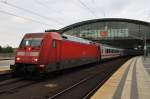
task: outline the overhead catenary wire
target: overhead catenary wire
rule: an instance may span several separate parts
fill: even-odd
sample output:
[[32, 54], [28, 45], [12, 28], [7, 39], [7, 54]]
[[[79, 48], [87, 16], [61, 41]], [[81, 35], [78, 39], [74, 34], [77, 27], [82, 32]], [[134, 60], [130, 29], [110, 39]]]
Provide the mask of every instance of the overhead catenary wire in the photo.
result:
[[51, 8], [42, 2], [41, 2], [38, 0], [34, 0], [35, 3], [47, 9], [51, 9], [50, 10], [58, 13], [62, 13], [60, 12], [59, 12], [56, 10], [52, 8]]
[[[100, 12], [101, 10], [105, 19], [106, 17], [106, 13], [104, 9], [100, 9]], [[94, 0], [92, 0], [93, 5], [95, 5], [96, 1]], [[98, 10], [99, 8], [95, 6]]]
[[62, 25], [62, 23], [52, 18], [47, 17], [33, 11], [26, 9], [22, 7], [17, 6], [13, 4], [6, 1], [0, 1], [0, 3], [6, 4], [7, 5], [18, 9], [26, 12], [40, 17], [47, 20], [55, 22]]
[[0, 13], [1, 13], [13, 16], [27, 20], [32, 21], [36, 23], [43, 24], [43, 25], [55, 27], [55, 26], [49, 24], [36, 20], [26, 17], [23, 17], [12, 13], [1, 10], [0, 9]]
[[[63, 15], [61, 14], [65, 14], [63, 12], [56, 10], [53, 8], [42, 2], [38, 0], [33, 0], [35, 3], [45, 8], [46, 9], [53, 11], [56, 13], [60, 14], [61, 17]], [[79, 17], [75, 16], [68, 16], [71, 17], [74, 19], [74, 18], [78, 19], [77, 18], [79, 19]], [[60, 20], [64, 20], [61, 18], [60, 18]]]
[[97, 16], [87, 5], [80, 0], [77, 1], [88, 10], [96, 19], [97, 17]]

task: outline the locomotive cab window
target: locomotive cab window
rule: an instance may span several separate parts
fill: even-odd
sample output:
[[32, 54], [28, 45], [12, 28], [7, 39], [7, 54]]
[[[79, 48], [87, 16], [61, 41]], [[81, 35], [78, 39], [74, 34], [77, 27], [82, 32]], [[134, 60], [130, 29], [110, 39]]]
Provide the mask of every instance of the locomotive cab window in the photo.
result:
[[56, 40], [52, 40], [52, 48], [56, 48]]
[[20, 46], [21, 47], [31, 46], [34, 47], [40, 47], [43, 40], [43, 38], [24, 38], [21, 43]]

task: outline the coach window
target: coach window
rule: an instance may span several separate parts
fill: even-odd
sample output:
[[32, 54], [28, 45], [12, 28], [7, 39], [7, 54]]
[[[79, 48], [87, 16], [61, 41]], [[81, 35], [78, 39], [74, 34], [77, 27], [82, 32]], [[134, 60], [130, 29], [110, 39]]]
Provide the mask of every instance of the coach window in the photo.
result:
[[110, 53], [110, 49], [108, 49], [108, 53]]
[[112, 51], [112, 48], [110, 52], [112, 53], [113, 49]]
[[113, 50], [113, 53], [115, 53], [115, 50]]
[[52, 40], [52, 48], [56, 48], [56, 40]]
[[107, 49], [105, 49], [105, 53], [107, 53]]
[[106, 53], [108, 53], [108, 49], [106, 49]]
[[107, 49], [105, 49], [105, 53], [107, 53]]

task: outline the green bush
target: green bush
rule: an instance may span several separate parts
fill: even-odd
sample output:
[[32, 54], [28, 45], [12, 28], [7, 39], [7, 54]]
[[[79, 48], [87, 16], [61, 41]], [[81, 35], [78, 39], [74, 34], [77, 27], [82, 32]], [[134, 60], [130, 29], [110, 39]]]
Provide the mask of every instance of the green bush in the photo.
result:
[[2, 47], [0, 45], [0, 54], [2, 51]]
[[12, 47], [10, 46], [4, 47], [3, 49], [0, 45], [0, 53], [13, 53], [14, 52]]

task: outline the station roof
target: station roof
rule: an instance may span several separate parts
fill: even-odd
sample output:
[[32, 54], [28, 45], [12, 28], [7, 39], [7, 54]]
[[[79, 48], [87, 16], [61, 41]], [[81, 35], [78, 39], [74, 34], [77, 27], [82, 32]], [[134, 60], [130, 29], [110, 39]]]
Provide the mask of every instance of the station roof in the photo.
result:
[[72, 29], [75, 28], [85, 25], [93, 23], [102, 22], [126, 22], [130, 23], [139, 24], [143, 25], [148, 26], [150, 27], [150, 23], [148, 22], [137, 20], [131, 19], [117, 18], [101, 18], [103, 19], [98, 19], [88, 20], [76, 23], [65, 27], [60, 29], [59, 32], [60, 30], [62, 34], [64, 32]]

